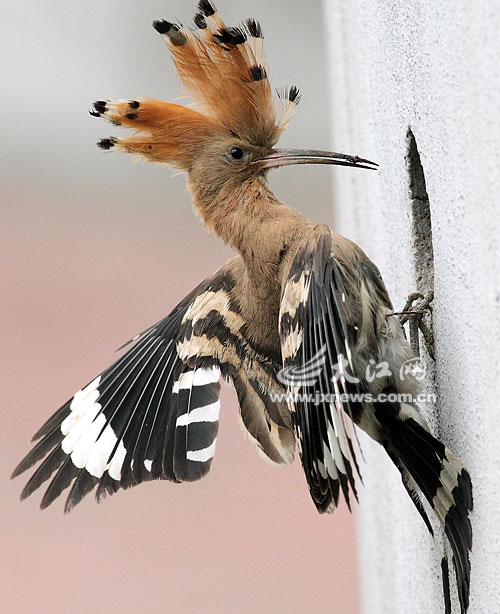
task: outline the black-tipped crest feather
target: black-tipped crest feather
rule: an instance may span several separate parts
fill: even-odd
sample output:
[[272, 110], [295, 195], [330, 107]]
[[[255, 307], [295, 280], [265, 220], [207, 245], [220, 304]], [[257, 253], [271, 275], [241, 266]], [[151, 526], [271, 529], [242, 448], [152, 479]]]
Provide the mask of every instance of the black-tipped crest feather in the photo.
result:
[[252, 18], [248, 18], [244, 23], [250, 35], [255, 38], [259, 38], [264, 39], [263, 31], [259, 22]]
[[257, 82], [263, 80], [267, 78], [267, 74], [265, 69], [263, 66], [257, 65], [255, 66], [250, 67], [249, 72], [250, 76], [252, 80]]
[[197, 13], [194, 18], [193, 20], [195, 25], [200, 29], [205, 29], [207, 28], [207, 24], [205, 19], [202, 13]]
[[198, 9], [205, 17], [209, 17], [215, 14], [216, 13], [216, 9], [214, 4], [208, 0], [200, 0], [198, 4]]

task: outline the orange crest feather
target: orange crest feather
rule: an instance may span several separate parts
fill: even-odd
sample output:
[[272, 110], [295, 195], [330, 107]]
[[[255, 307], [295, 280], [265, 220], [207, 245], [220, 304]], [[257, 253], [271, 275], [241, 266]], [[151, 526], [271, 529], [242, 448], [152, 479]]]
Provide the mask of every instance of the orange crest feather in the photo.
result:
[[256, 145], [272, 147], [290, 120], [294, 108], [299, 99], [297, 88], [289, 88], [281, 96], [274, 93], [268, 78], [268, 71], [263, 51], [263, 35], [259, 24], [253, 19], [248, 19], [237, 27], [226, 27], [216, 12], [214, 5], [207, 0], [200, 0], [198, 7], [200, 12], [195, 16], [196, 32], [166, 21], [154, 21], [154, 27], [163, 35], [172, 54], [177, 71], [182, 82], [188, 90], [201, 105], [200, 111], [218, 122], [228, 130]]
[[198, 29], [194, 31], [163, 20], [153, 22], [154, 27], [165, 39], [170, 50], [181, 81], [195, 99], [198, 111], [192, 108], [152, 99], [124, 101], [96, 101], [92, 115], [104, 117], [114, 123], [134, 130], [132, 137], [119, 139], [115, 138], [104, 139], [98, 144], [105, 149], [114, 148], [141, 155], [153, 161], [166, 162], [182, 170], [189, 170], [191, 157], [201, 143], [207, 139], [230, 134], [257, 146], [272, 148], [290, 120], [300, 97], [297, 88], [292, 87], [277, 94], [273, 91], [268, 78], [268, 71], [263, 52], [263, 35], [259, 24], [254, 19], [248, 19], [238, 27], [226, 27], [210, 0], [200, 0], [194, 22]]

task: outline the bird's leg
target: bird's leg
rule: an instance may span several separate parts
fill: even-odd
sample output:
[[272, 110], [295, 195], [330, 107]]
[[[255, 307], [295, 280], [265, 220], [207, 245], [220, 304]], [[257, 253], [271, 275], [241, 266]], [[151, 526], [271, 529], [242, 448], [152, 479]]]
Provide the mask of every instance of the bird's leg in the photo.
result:
[[399, 316], [402, 325], [409, 323], [410, 340], [410, 344], [415, 355], [420, 356], [419, 339], [418, 331], [421, 332], [429, 355], [434, 359], [434, 338], [432, 332], [423, 319], [426, 312], [432, 313], [432, 308], [431, 304], [434, 297], [434, 292], [430, 291], [426, 296], [418, 292], [410, 294], [402, 311], [389, 314], [387, 316]]

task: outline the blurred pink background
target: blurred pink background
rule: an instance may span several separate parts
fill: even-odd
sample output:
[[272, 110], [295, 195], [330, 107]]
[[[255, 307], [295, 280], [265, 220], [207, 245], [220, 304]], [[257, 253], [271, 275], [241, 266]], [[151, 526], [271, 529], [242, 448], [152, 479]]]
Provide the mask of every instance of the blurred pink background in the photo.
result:
[[[347, 614], [358, 613], [354, 523], [344, 504], [333, 516], [319, 516], [310, 498], [298, 458], [291, 468], [276, 469], [263, 463], [239, 432], [235, 399], [228, 387], [223, 387], [221, 425], [216, 457], [209, 477], [191, 485], [152, 482], [113, 496], [98, 507], [90, 494], [70, 515], [63, 515], [61, 500], [44, 512], [38, 511], [40, 492], [21, 505], [18, 496], [28, 476], [9, 481], [10, 472], [29, 448], [29, 439], [46, 418], [84, 384], [117, 358], [113, 351], [134, 334], [167, 314], [197, 283], [232, 255], [217, 239], [207, 235], [193, 215], [182, 177], [156, 165], [135, 164], [126, 156], [102, 154], [94, 142], [120, 130], [86, 114], [93, 99], [132, 97], [143, 94], [171, 100], [180, 94], [163, 42], [150, 26], [153, 18], [178, 18], [188, 23], [196, 3], [174, 0], [137, 3], [122, 1], [63, 4], [50, 0], [42, 4], [23, 0], [3, 6], [2, 57], [11, 59], [1, 70], [3, 121], [0, 208], [3, 350], [1, 358], [2, 394], [0, 455], [2, 551], [1, 610], [8, 613], [75, 614], [106, 611], [189, 614], [329, 612]], [[325, 75], [322, 56], [321, 3], [284, 2], [218, 0], [218, 8], [228, 23], [253, 15], [263, 23], [274, 86], [297, 83], [305, 96], [282, 145], [328, 149]], [[333, 223], [329, 170], [302, 166], [279, 173], [271, 181], [279, 197], [319, 221]]]

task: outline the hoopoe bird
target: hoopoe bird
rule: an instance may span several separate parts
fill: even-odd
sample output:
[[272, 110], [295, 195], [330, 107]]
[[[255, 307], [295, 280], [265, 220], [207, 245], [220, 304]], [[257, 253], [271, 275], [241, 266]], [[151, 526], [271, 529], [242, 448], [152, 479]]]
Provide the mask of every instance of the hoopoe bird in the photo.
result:
[[[435, 515], [451, 547], [462, 614], [469, 608], [472, 490], [470, 476], [458, 458], [430, 432], [415, 401], [390, 399], [416, 399], [420, 385], [413, 373], [400, 377], [401, 369], [413, 356], [399, 320], [388, 316], [394, 311], [379, 271], [357, 245], [280, 202], [267, 185], [268, 170], [291, 164], [329, 164], [375, 170], [376, 164], [356, 156], [321, 151], [275, 149], [277, 141], [291, 119], [300, 97], [295, 85], [275, 94], [270, 84], [263, 49], [263, 35], [259, 23], [251, 18], [237, 27], [226, 27], [209, 0], [200, 0], [192, 29], [163, 20], [152, 23], [167, 43], [181, 81], [197, 103], [191, 107], [150, 99], [95, 102], [91, 114], [134, 131], [127, 138], [103, 138], [99, 147], [131, 153], [185, 172], [195, 208], [205, 225], [239, 254], [202, 282], [163, 319], [132, 339], [125, 354], [71, 398], [35, 433], [36, 444], [14, 471], [13, 477], [42, 461], [22, 491], [22, 500], [51, 478], [40, 504], [44, 509], [69, 487], [65, 510], [69, 511], [96, 487], [96, 500], [149, 480], [162, 479], [178, 483], [198, 480], [208, 473], [215, 451], [219, 419], [220, 378], [232, 384], [236, 393], [242, 427], [263, 458], [276, 466], [292, 463], [296, 444], [311, 496], [320, 513], [333, 512], [341, 498], [357, 497], [355, 478], [359, 473], [357, 426], [382, 446], [400, 472], [404, 486], [432, 535]], [[451, 612], [448, 559], [441, 549], [445, 610]], [[377, 363], [389, 367], [378, 377], [367, 377], [367, 366]]]

